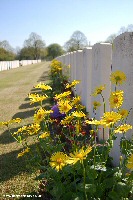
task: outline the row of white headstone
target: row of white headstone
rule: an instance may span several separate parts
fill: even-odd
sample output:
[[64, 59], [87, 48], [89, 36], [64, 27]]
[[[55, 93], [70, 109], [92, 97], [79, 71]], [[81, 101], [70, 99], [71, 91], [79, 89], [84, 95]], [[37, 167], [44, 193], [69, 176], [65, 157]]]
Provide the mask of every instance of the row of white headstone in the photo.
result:
[[[94, 100], [102, 102], [101, 96], [94, 97], [91, 95], [95, 87], [106, 84], [106, 90], [103, 91], [103, 95], [106, 103], [106, 111], [110, 111], [109, 100], [110, 92], [114, 90], [114, 85], [111, 84], [110, 80], [110, 76], [111, 72], [118, 70], [123, 71], [126, 75], [127, 79], [125, 83], [116, 88], [124, 91], [124, 102], [122, 108], [126, 109], [130, 111], [127, 122], [133, 126], [133, 67], [133, 32], [127, 32], [122, 34], [115, 38], [113, 45], [109, 43], [98, 43], [91, 47], [86, 48], [73, 52], [68, 53], [56, 58], [61, 62], [66, 65], [70, 65], [70, 71], [69, 77], [70, 81], [77, 80], [82, 81], [76, 87], [76, 94], [81, 96], [82, 103], [86, 108], [89, 113], [92, 119], [94, 115], [92, 107], [92, 103]], [[114, 141], [114, 146], [111, 152], [114, 158], [114, 165], [118, 165], [119, 163], [120, 150], [119, 145], [121, 134], [118, 134], [115, 143]], [[103, 114], [103, 107], [99, 107], [101, 108], [97, 111], [96, 118], [99, 119]], [[128, 139], [131, 139], [133, 135], [133, 130], [132, 130], [125, 134]], [[103, 138], [102, 132], [99, 132], [99, 140]], [[108, 132], [106, 130], [105, 139], [108, 139]], [[67, 70], [64, 67], [63, 71], [64, 75]]]
[[42, 61], [40, 60], [24, 60], [18, 61], [20, 60], [16, 60], [12, 61], [0, 61], [0, 71], [7, 70], [15, 68], [22, 66], [29, 65], [37, 63], [40, 63]]

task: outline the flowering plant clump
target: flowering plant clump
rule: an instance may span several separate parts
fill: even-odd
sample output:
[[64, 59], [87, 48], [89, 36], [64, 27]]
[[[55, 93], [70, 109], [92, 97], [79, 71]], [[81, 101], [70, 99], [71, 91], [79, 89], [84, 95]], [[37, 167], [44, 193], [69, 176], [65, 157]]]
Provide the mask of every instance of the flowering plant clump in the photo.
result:
[[[50, 199], [66, 200], [71, 199], [89, 200], [94, 199], [108, 200], [123, 199], [131, 199], [133, 191], [132, 192], [133, 148], [132, 141], [126, 138], [126, 133], [132, 129], [132, 126], [126, 122], [129, 112], [122, 107], [124, 99], [124, 92], [120, 90], [111, 91], [109, 102], [112, 110], [110, 112], [106, 112], [105, 102], [103, 102], [104, 105], [103, 114], [99, 120], [96, 119], [96, 113], [98, 109], [103, 104], [100, 102], [94, 101], [92, 107], [95, 114], [95, 119], [91, 118], [82, 105], [80, 96], [74, 96], [72, 90], [80, 82], [76, 80], [70, 83], [67, 78], [68, 77], [62, 75], [63, 64], [56, 60], [52, 60], [50, 67], [50, 74], [51, 82], [49, 86], [44, 83], [40, 83], [34, 87], [37, 89], [41, 89], [42, 94], [29, 94], [29, 98], [32, 104], [38, 103], [39, 107], [35, 112], [33, 116], [33, 124], [25, 125], [12, 134], [12, 135], [18, 142], [24, 146], [24, 150], [17, 155], [20, 160], [22, 156], [29, 156], [27, 160], [31, 160], [31, 166], [37, 165], [40, 170], [40, 175], [35, 179], [40, 180], [41, 186], [41, 194], [45, 196], [46, 191], [50, 195]], [[119, 166], [114, 168], [111, 162], [110, 152], [116, 139], [118, 134], [122, 135], [120, 142], [120, 149], [121, 153]], [[111, 81], [117, 86], [125, 81], [125, 76], [123, 72], [113, 72], [110, 77]], [[94, 90], [93, 95], [94, 96], [100, 95], [104, 101], [102, 92], [106, 89], [104, 84]], [[0, 125], [9, 127], [11, 123], [19, 123], [21, 119], [16, 118], [7, 122], [1, 122]], [[35, 149], [30, 148], [30, 144], [28, 144], [28, 137], [33, 137], [36, 142]], [[52, 99], [52, 104], [50, 108], [46, 110], [44, 101]], [[99, 130], [103, 130], [103, 140], [99, 142], [98, 137]], [[104, 136], [106, 129], [108, 129], [108, 139], [105, 141]], [[44, 186], [43, 182], [48, 182]]]

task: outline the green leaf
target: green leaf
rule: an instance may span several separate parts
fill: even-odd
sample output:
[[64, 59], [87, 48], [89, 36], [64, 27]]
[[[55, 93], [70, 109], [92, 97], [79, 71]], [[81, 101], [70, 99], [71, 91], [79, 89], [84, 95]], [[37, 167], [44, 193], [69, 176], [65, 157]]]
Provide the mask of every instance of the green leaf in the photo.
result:
[[111, 191], [109, 194], [109, 198], [110, 196], [111, 200], [119, 200], [120, 198], [118, 194], [119, 193], [114, 192], [116, 191]]
[[34, 179], [36, 180], [41, 180], [45, 178], [45, 174], [43, 173], [41, 174]]
[[93, 180], [96, 179], [98, 175], [96, 171], [97, 170], [92, 169], [88, 167], [86, 167], [86, 171], [87, 177], [90, 177], [88, 178]]
[[115, 181], [113, 177], [109, 178], [106, 178], [103, 182], [104, 187], [107, 188], [112, 188], [114, 184]]
[[58, 199], [65, 193], [65, 188], [63, 184], [61, 183], [57, 183], [57, 186], [56, 184], [50, 192], [52, 195]]
[[[96, 191], [96, 186], [93, 184], [85, 184], [85, 187], [86, 192], [93, 193], [97, 192]], [[79, 190], [84, 192], [84, 184], [83, 183], [79, 183], [81, 184], [78, 184], [78, 188]]]

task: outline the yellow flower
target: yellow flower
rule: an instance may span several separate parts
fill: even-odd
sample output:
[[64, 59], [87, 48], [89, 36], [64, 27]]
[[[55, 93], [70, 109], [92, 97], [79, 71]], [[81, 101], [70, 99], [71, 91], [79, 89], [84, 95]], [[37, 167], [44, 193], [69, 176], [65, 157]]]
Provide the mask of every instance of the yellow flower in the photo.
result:
[[34, 114], [34, 122], [39, 123], [43, 120], [44, 115], [45, 111], [44, 112], [43, 108], [41, 108], [36, 112], [38, 113]]
[[66, 113], [72, 109], [72, 106], [70, 105], [70, 101], [66, 100], [66, 101], [61, 100], [63, 101], [59, 101], [58, 103], [59, 107], [58, 105], [59, 109], [59, 111], [62, 113]]
[[132, 129], [132, 126], [127, 124], [124, 124], [119, 126], [113, 131], [116, 133], [124, 133], [128, 131], [130, 129]]
[[101, 85], [101, 86], [95, 88], [94, 93], [93, 91], [92, 96], [98, 96], [96, 95], [103, 93], [101, 92], [105, 89], [105, 85]]
[[69, 124], [72, 120], [74, 118], [71, 114], [70, 116], [66, 116], [62, 121], [61, 119], [61, 124], [64, 125]]
[[95, 101], [94, 100], [93, 105], [94, 110], [98, 110], [96, 109], [101, 106], [101, 103], [97, 101]]
[[17, 118], [12, 120], [16, 123], [20, 123], [21, 121], [21, 119], [19, 118]]
[[101, 121], [95, 120], [90, 121], [92, 120], [86, 120], [85, 123], [98, 126], [99, 125], [101, 125]]
[[129, 157], [127, 165], [126, 165], [128, 169], [129, 169], [133, 170], [133, 155], [132, 153], [130, 157]]
[[38, 113], [34, 114], [34, 122], [36, 123], [40, 123], [42, 121], [45, 116], [53, 112], [52, 110], [45, 110], [42, 108], [41, 108], [36, 112]]
[[44, 139], [45, 139], [45, 138], [50, 136], [50, 133], [49, 132], [45, 132], [39, 136], [39, 138]]
[[124, 72], [118, 70], [114, 72], [113, 71], [110, 77], [111, 82], [117, 85], [118, 84], [123, 84], [124, 81], [126, 81], [126, 76]]
[[22, 156], [30, 151], [30, 148], [27, 147], [26, 149], [19, 153], [17, 157], [20, 158], [18, 157], [22, 157]]
[[86, 160], [87, 154], [91, 152], [92, 148], [90, 145], [85, 151], [82, 146], [82, 149], [78, 150], [77, 149], [74, 153], [70, 153], [70, 155], [67, 160], [66, 163], [69, 164], [73, 164], [73, 165], [79, 161], [80, 161], [81, 164], [85, 158]]
[[39, 88], [43, 90], [52, 90], [52, 88], [50, 86], [40, 82], [39, 84], [35, 86], [35, 88]]
[[126, 118], [128, 115], [128, 110], [124, 109], [121, 109], [119, 112], [120, 115], [121, 113], [122, 117], [122, 118]]
[[29, 94], [29, 96], [31, 103], [30, 104], [37, 102], [40, 102], [47, 99], [49, 97], [46, 95], [42, 95], [42, 96], [38, 94]]
[[14, 118], [16, 119], [12, 119], [8, 121], [0, 122], [0, 126], [8, 126], [10, 124], [16, 123], [20, 123], [21, 121], [21, 119], [19, 118]]
[[67, 84], [66, 85], [67, 90], [69, 88], [74, 87], [81, 82], [77, 80], [74, 80], [70, 85], [69, 83]]
[[79, 103], [80, 104], [78, 104], [74, 106], [77, 110], [81, 110], [85, 109], [85, 106], [84, 106]]
[[123, 91], [119, 90], [121, 91], [118, 91], [112, 92], [109, 99], [110, 105], [112, 108], [118, 108], [122, 106], [123, 100]]
[[69, 91], [62, 93], [58, 95], [56, 93], [55, 98], [56, 100], [64, 98], [70, 95], [72, 93]]
[[73, 106], [81, 101], [81, 97], [79, 96], [75, 97], [72, 99], [71, 105]]
[[37, 123], [33, 123], [35, 124], [32, 124], [27, 127], [27, 131], [29, 135], [39, 134], [38, 133], [38, 132], [40, 129], [40, 125]]
[[120, 114], [113, 111], [112, 112], [108, 112], [104, 113], [104, 114], [100, 121], [101, 121], [101, 126], [102, 124], [106, 126], [107, 126], [107, 127], [112, 125], [121, 120], [122, 116]]
[[72, 116], [79, 118], [85, 117], [86, 116], [82, 111], [78, 112], [79, 111], [74, 111], [73, 113], [72, 111]]
[[57, 152], [53, 154], [50, 159], [50, 165], [51, 167], [56, 169], [57, 171], [62, 170], [62, 168], [66, 165], [66, 161], [68, 156], [62, 152]]

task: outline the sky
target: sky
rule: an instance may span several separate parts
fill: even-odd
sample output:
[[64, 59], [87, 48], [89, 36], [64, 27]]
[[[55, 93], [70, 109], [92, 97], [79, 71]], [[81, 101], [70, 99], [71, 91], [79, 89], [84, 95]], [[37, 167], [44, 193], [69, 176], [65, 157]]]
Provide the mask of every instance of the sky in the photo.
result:
[[105, 41], [109, 35], [113, 34], [118, 32], [122, 26], [126, 27], [130, 24], [133, 24], [133, 0], [0, 0], [0, 41], [7, 40], [13, 48], [19, 47], [22, 48], [25, 40], [28, 39], [30, 34], [34, 32], [41, 36], [45, 42], [47, 46], [53, 43], [57, 43], [63, 46], [65, 42], [69, 40], [74, 31], [78, 30], [84, 33], [91, 45], [92, 45], [100, 41]]

